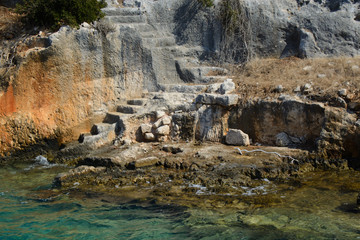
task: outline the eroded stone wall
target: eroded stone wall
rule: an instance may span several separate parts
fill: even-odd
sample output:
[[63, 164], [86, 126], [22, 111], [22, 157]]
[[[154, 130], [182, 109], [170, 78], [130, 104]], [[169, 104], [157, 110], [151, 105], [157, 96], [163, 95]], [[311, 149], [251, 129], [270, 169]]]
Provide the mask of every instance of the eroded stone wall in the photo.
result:
[[33, 144], [39, 139], [46, 138], [58, 138], [60, 143], [78, 138], [80, 132], [85, 132], [89, 131], [93, 123], [101, 121], [105, 113], [115, 107], [115, 103], [122, 99], [141, 96], [144, 86], [144, 81], [150, 74], [145, 77], [144, 71], [150, 71], [146, 67], [147, 56], [131, 33], [118, 31], [106, 34], [86, 24], [78, 30], [64, 27], [48, 37], [33, 36], [35, 42], [43, 42], [46, 38], [47, 44], [20, 44], [16, 53], [17, 67], [6, 90], [0, 93], [0, 116], [1, 126], [0, 151], [4, 152]]

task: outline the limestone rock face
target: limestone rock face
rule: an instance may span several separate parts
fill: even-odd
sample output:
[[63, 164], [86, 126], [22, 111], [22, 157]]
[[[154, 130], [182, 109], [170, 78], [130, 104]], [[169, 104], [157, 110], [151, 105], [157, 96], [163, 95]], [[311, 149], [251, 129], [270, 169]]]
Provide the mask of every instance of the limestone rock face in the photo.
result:
[[[357, 118], [355, 114], [348, 114], [346, 110], [341, 108], [327, 108], [324, 114], [326, 120], [320, 134], [320, 138], [317, 142], [317, 147], [318, 151], [323, 153], [324, 157], [328, 157], [337, 158], [344, 157], [352, 159], [359, 159], [360, 153], [360, 128], [356, 125]], [[355, 160], [356, 167], [360, 167], [360, 162]]]
[[[234, 54], [229, 54], [231, 61], [241, 61], [251, 56], [268, 57], [280, 57], [295, 56], [306, 57], [356, 55], [360, 54], [360, 42], [359, 1], [346, 1], [330, 0], [326, 1], [254, 0], [240, 1], [246, 15], [242, 22], [247, 23], [241, 38], [223, 38], [218, 6], [211, 8], [202, 8], [197, 0], [126, 0], [121, 8], [118, 1], [107, 0], [109, 6], [103, 10], [106, 16], [103, 20], [92, 24], [83, 24], [77, 29], [62, 27], [58, 32], [48, 35], [40, 33], [17, 43], [16, 51], [2, 50], [0, 72], [7, 72], [6, 66], [8, 58], [15, 59], [16, 65], [12, 65], [11, 75], [6, 75], [7, 83], [0, 86], [0, 153], [34, 144], [40, 139], [55, 139], [60, 143], [76, 139], [81, 132], [89, 132], [91, 126], [102, 118], [106, 112], [114, 107], [119, 98], [139, 98], [143, 91], [154, 92], [160, 90], [170, 91], [162, 96], [169, 99], [168, 110], [194, 111], [194, 104], [184, 101], [182, 96], [174, 97], [170, 90], [182, 91], [183, 95], [207, 90], [205, 85], [181, 86], [185, 83], [207, 84], [219, 78], [207, 76], [212, 72], [222, 75], [226, 74], [225, 70], [219, 67], [203, 66], [199, 56], [214, 62], [224, 55], [224, 46], [234, 46]], [[280, 120], [280, 127], [259, 138], [265, 142], [274, 142], [274, 135], [283, 131], [300, 138], [303, 134], [294, 129], [292, 134], [285, 128], [296, 129], [296, 123], [303, 122], [309, 127], [307, 138], [311, 143], [319, 133], [319, 122], [323, 121], [323, 116], [313, 115], [305, 116], [294, 110], [289, 113], [291, 120], [286, 128]], [[237, 95], [227, 94], [233, 90], [232, 82], [228, 82], [208, 89], [211, 94], [200, 94], [196, 100], [199, 105], [205, 105], [229, 108], [235, 106], [239, 100]], [[223, 120], [213, 119], [194, 131], [206, 135], [210, 139], [219, 139], [224, 130]], [[265, 126], [271, 125], [273, 120], [267, 114], [258, 114], [270, 121]], [[198, 114], [204, 118], [208, 118], [210, 110], [205, 110]], [[250, 136], [262, 131], [261, 126], [250, 131]], [[13, 5], [18, 0], [5, 0], [4, 5]], [[239, 46], [237, 42], [247, 42], [245, 50], [243, 45]], [[275, 105], [274, 112], [278, 111], [279, 107]], [[210, 122], [217, 123], [209, 128]], [[155, 104], [152, 110], [158, 110]], [[302, 89], [306, 92], [312, 89]], [[218, 4], [222, 1], [214, 1]]]
[[250, 145], [250, 143], [249, 136], [245, 133], [242, 131], [238, 129], [229, 129], [229, 131], [226, 136], [225, 140], [226, 144], [240, 146], [246, 146]]
[[[57, 138], [60, 143], [76, 139], [81, 132], [88, 132], [93, 124], [99, 121], [109, 109], [113, 108], [118, 95], [126, 97], [138, 97], [143, 90], [144, 82], [150, 82], [145, 79], [150, 76], [142, 74], [142, 61], [146, 62], [147, 53], [138, 47], [139, 40], [130, 30], [119, 32], [109, 32], [105, 38], [103, 33], [93, 27], [85, 26], [78, 29], [72, 29], [68, 27], [63, 27], [57, 32], [48, 37], [47, 44], [37, 45], [33, 48], [25, 47], [19, 49], [17, 53], [17, 70], [6, 90], [0, 93], [0, 131], [3, 133], [0, 140], [0, 152], [4, 152], [10, 149], [16, 149], [33, 144], [39, 139], [48, 138]], [[19, 128], [28, 129], [22, 135], [16, 133]], [[17, 126], [12, 127], [11, 122], [17, 122]], [[37, 40], [36, 45], [42, 42]]]
[[[291, 145], [308, 147], [316, 151], [325, 158], [337, 158], [346, 157], [350, 159], [358, 159], [360, 155], [360, 128], [357, 122], [356, 114], [348, 113], [346, 109], [334, 107], [327, 107], [318, 103], [308, 103], [297, 100], [285, 100], [284, 102], [260, 100], [256, 102], [250, 102], [237, 109], [234, 109], [229, 118], [228, 123], [229, 128], [240, 128], [247, 129], [250, 138], [255, 142], [270, 145], [287, 146]], [[360, 162], [354, 160], [353, 165], [359, 167]]]
[[234, 110], [229, 119], [229, 128], [241, 128], [246, 129], [249, 136], [255, 142], [272, 145], [276, 145], [276, 137], [278, 134], [283, 132], [290, 136], [298, 138], [305, 137], [307, 138], [303, 144], [308, 144], [314, 146], [316, 141], [320, 134], [325, 118], [325, 109], [323, 105], [315, 103], [305, 103], [299, 100], [285, 100], [281, 102], [272, 100], [268, 101], [264, 100], [259, 100], [245, 105], [244, 108], [238, 110]]
[[318, 57], [320, 56], [320, 51], [319, 47], [318, 47], [314, 36], [313, 33], [305, 29], [300, 29], [300, 35], [299, 52], [299, 56], [303, 58], [307, 58]]
[[253, 41], [251, 44], [252, 51], [262, 56], [283, 56], [317, 57], [325, 55], [329, 56], [350, 55], [359, 55], [359, 50], [358, 46], [360, 42], [358, 29], [360, 24], [356, 17], [357, 9], [359, 5], [359, 1], [340, 1], [336, 0], [322, 1], [300, 1], [278, 0], [271, 1], [253, 0], [244, 0], [245, 8], [250, 15], [249, 19], [251, 28], [251, 33]]
[[196, 138], [207, 141], [220, 142], [223, 137], [226, 133], [227, 125], [227, 111], [223, 107], [219, 106], [202, 106], [197, 113], [197, 117], [198, 121], [195, 122], [196, 126]]

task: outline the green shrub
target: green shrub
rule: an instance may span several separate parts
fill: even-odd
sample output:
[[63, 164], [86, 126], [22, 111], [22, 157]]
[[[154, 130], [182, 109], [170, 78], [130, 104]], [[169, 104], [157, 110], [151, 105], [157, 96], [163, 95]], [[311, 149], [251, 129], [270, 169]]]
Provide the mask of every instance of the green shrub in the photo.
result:
[[214, 5], [213, 0], [199, 0], [197, 1], [203, 5], [201, 6], [208, 7], [212, 7]]
[[18, 4], [16, 8], [16, 12], [23, 15], [25, 20], [28, 24], [33, 25], [49, 28], [53, 30], [56, 30], [63, 25], [69, 25], [73, 27], [77, 26], [83, 22], [91, 22], [99, 19], [105, 15], [101, 12], [101, 8], [107, 7], [105, 0], [24, 0], [22, 4]]

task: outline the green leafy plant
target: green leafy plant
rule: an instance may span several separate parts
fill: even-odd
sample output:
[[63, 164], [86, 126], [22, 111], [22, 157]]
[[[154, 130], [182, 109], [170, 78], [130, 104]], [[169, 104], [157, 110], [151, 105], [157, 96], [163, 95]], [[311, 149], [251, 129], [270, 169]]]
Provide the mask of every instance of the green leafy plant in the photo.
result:
[[73, 27], [77, 26], [83, 22], [91, 22], [99, 19], [105, 16], [101, 11], [101, 8], [107, 7], [105, 0], [24, 0], [22, 4], [18, 4], [16, 7], [16, 12], [23, 15], [23, 20], [30, 25], [34, 25], [49, 28], [53, 30], [56, 30], [63, 25], [69, 25]]
[[214, 5], [213, 0], [198, 0], [199, 4], [200, 2], [202, 6], [207, 7], [212, 7]]

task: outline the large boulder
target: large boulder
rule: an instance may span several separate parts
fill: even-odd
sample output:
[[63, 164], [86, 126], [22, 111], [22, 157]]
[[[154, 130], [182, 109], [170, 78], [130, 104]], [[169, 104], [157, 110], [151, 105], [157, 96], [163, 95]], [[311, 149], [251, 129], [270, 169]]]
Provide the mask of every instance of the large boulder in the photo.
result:
[[229, 129], [225, 139], [226, 144], [231, 145], [243, 146], [247, 146], [250, 145], [250, 140], [248, 135], [242, 131], [238, 129]]
[[282, 147], [286, 147], [292, 144], [292, 142], [289, 136], [284, 132], [282, 132], [276, 135], [276, 145]]

